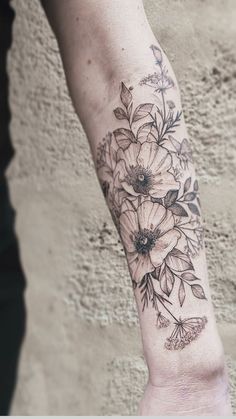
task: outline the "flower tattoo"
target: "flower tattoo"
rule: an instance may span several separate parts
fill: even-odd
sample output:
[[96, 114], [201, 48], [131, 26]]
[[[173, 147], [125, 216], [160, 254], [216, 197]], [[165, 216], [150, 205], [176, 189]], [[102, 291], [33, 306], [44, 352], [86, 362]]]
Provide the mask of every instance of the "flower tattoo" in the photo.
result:
[[171, 211], [167, 209], [163, 206], [157, 203], [153, 203], [150, 201], [145, 201], [137, 207], [137, 211], [125, 211], [120, 218], [120, 233], [126, 252], [132, 279], [137, 283], [141, 281], [145, 274], [151, 272], [160, 267], [171, 250], [175, 248], [180, 237], [180, 232], [174, 228], [175, 222]]
[[97, 152], [97, 169], [102, 188], [123, 243], [134, 288], [140, 292], [143, 311], [150, 307], [156, 311], [156, 329], [174, 328], [163, 346], [169, 350], [181, 350], [198, 337], [207, 324], [207, 317], [177, 318], [173, 313], [173, 303], [172, 294], [177, 295], [180, 311], [190, 294], [185, 292], [188, 287], [193, 299], [206, 300], [205, 292], [194, 271], [193, 260], [200, 252], [203, 247], [203, 231], [200, 218], [200, 206], [198, 182], [189, 173], [189, 169], [193, 163], [189, 142], [186, 138], [180, 139], [176, 132], [182, 121], [182, 112], [177, 109], [173, 100], [167, 95], [175, 85], [164, 64], [162, 51], [156, 46], [151, 46], [157, 70], [142, 79], [139, 84], [145, 88], [151, 88], [158, 99], [157, 103], [142, 103], [135, 107], [135, 97], [132, 89], [121, 83], [120, 98], [122, 105], [113, 110], [116, 119], [123, 122], [122, 126], [107, 134], [99, 146]]
[[138, 142], [136, 143], [131, 143], [127, 149], [120, 151], [119, 156], [120, 160], [117, 165], [117, 170], [120, 174], [121, 186], [131, 195], [136, 196], [140, 195], [149, 196], [156, 198], [163, 198], [169, 190], [179, 190], [179, 183], [175, 180], [174, 175], [169, 172], [171, 168], [171, 157], [167, 150], [159, 146], [153, 142], [145, 142], [142, 144]]

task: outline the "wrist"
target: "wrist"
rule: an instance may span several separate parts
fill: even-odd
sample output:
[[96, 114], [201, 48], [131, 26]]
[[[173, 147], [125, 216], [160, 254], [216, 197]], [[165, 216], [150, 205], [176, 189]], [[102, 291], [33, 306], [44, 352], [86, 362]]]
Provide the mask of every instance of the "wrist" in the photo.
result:
[[149, 416], [160, 415], [170, 416], [174, 415], [183, 416], [187, 415], [202, 416], [208, 415], [213, 416], [227, 416], [232, 414], [227, 378], [224, 375], [213, 382], [209, 383], [204, 383], [200, 380], [196, 381], [186, 381], [175, 383], [167, 383], [161, 387], [154, 386], [150, 381], [148, 381], [144, 394], [139, 406], [139, 415], [145, 415]]
[[210, 354], [205, 349], [205, 354], [201, 351], [199, 357], [192, 351], [187, 352], [177, 355], [175, 360], [166, 358], [166, 361], [162, 368], [149, 368], [149, 377], [145, 392], [140, 404], [139, 415], [186, 415], [191, 414], [200, 416], [203, 415], [232, 415], [231, 409], [227, 370], [225, 364], [224, 356], [221, 345], [217, 348], [215, 344], [215, 350]]

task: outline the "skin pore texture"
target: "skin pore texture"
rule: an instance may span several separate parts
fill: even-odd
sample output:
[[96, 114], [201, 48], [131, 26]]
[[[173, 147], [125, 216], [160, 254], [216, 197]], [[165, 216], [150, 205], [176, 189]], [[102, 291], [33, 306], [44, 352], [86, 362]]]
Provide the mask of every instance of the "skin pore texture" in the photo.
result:
[[182, 111], [179, 89], [175, 76], [167, 57], [150, 29], [141, 0], [113, 0], [85, 0], [49, 0], [42, 2], [59, 44], [71, 97], [86, 133], [103, 193], [123, 243], [138, 309], [144, 353], [149, 372], [149, 379], [139, 409], [140, 415], [230, 415], [231, 411], [222, 345], [216, 327], [208, 284], [198, 180], [195, 175], [190, 145]]

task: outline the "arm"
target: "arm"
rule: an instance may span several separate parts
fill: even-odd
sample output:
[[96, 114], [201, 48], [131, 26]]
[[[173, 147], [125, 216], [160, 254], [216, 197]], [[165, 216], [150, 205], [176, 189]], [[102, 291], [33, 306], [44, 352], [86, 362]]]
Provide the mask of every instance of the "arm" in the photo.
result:
[[122, 1], [96, 0], [46, 0], [44, 6], [59, 43], [69, 88], [74, 104], [88, 138], [102, 189], [123, 243], [138, 309], [145, 357], [149, 371], [149, 380], [139, 409], [142, 415], [164, 415], [188, 413], [218, 415], [230, 414], [223, 353], [214, 318], [208, 285], [198, 185], [195, 175], [189, 143], [181, 107], [180, 95], [176, 79], [166, 56], [154, 36], [147, 21], [141, 0]]

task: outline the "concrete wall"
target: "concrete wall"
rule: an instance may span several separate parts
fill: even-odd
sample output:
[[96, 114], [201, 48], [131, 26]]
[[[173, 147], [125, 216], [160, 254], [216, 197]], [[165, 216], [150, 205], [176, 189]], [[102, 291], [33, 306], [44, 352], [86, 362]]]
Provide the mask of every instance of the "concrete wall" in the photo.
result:
[[[17, 389], [12, 413], [18, 415], [70, 415], [113, 414], [134, 415], [146, 378], [146, 369], [142, 356], [136, 312], [123, 252], [98, 185], [85, 136], [74, 112], [68, 94], [56, 42], [37, 0], [11, 0], [17, 15], [14, 26], [14, 40], [8, 62], [11, 84], [10, 98], [13, 115], [11, 129], [16, 155], [8, 171], [8, 176], [13, 204], [17, 211], [17, 232], [20, 240], [23, 265], [28, 278], [27, 302], [28, 306], [28, 334], [24, 345]], [[229, 364], [233, 399], [236, 404], [236, 220], [235, 176], [236, 172], [236, 115], [235, 111], [236, 83], [235, 27], [236, 15], [236, 0], [146, 0], [145, 4], [150, 23], [172, 62], [181, 86], [184, 107], [202, 192], [202, 201], [206, 222], [206, 239], [210, 278], [215, 309]]]

